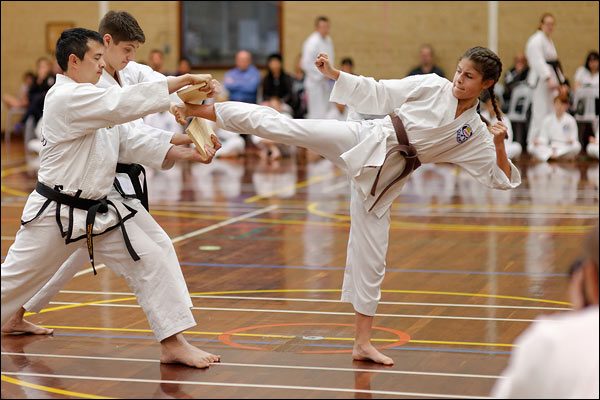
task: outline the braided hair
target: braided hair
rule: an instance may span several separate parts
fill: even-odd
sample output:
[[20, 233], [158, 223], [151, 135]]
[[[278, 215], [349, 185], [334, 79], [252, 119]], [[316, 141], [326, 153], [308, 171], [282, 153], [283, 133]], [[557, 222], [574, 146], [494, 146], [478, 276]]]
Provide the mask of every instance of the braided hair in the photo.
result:
[[[494, 94], [494, 87], [501, 75], [502, 69], [502, 64], [500, 58], [493, 52], [487, 48], [478, 46], [468, 49], [461, 58], [470, 60], [474, 64], [474, 68], [482, 75], [482, 81], [491, 80], [495, 83], [487, 89], [488, 94], [491, 99], [494, 112], [497, 119], [501, 121], [501, 113]], [[482, 116], [482, 120], [488, 125], [490, 124]]]

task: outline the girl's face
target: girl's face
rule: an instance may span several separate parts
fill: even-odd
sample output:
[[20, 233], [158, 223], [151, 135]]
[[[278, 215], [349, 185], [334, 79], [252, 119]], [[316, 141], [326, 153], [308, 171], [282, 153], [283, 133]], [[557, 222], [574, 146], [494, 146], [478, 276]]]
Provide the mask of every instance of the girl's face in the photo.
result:
[[480, 95], [481, 91], [487, 89], [493, 85], [493, 80], [488, 80], [484, 81], [481, 73], [476, 70], [472, 61], [468, 59], [461, 59], [458, 64], [453, 80], [453, 85], [452, 92], [455, 97], [460, 100], [468, 100], [476, 98]]

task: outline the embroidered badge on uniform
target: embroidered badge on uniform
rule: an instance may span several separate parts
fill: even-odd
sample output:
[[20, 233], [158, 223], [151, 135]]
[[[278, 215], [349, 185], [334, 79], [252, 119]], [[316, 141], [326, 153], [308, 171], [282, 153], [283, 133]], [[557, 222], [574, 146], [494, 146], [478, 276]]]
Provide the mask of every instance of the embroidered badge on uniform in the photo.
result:
[[468, 125], [463, 125], [461, 128], [456, 131], [457, 133], [456, 139], [458, 143], [463, 143], [468, 140], [471, 136], [473, 132], [472, 128], [467, 124]]

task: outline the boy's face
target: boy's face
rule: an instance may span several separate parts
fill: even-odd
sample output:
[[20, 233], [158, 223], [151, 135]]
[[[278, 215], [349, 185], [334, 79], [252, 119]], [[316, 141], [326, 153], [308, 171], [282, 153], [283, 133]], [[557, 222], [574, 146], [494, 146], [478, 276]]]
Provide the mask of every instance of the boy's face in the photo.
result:
[[87, 45], [87, 51], [84, 56], [83, 60], [78, 60], [77, 74], [78, 82], [81, 83], [91, 83], [95, 85], [99, 80], [102, 74], [105, 64], [103, 57], [105, 49], [104, 45], [94, 40], [88, 40]]
[[136, 52], [140, 45], [139, 41], [122, 41], [116, 44], [113, 38], [108, 34], [104, 34], [104, 42], [106, 46], [106, 51], [104, 57], [107, 64], [116, 71], [119, 71], [126, 67], [128, 63], [136, 58]]
[[561, 115], [565, 113], [568, 109], [569, 108], [569, 104], [567, 103], [565, 103], [558, 99], [557, 98], [554, 102], [554, 108], [557, 115]]

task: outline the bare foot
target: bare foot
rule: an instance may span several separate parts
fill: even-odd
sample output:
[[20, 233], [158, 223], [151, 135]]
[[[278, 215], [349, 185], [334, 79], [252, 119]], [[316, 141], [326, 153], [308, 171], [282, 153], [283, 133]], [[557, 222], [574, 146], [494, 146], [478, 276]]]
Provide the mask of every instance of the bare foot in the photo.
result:
[[28, 321], [23, 319], [23, 315], [19, 312], [18, 312], [1, 327], [1, 332], [7, 334], [22, 334], [45, 335], [49, 335], [53, 333], [53, 329], [44, 328], [40, 326], [34, 324]]
[[25, 314], [25, 310], [22, 306], [4, 325], [2, 328], [2, 333], [6, 333], [16, 335], [22, 334], [41, 335], [51, 335], [54, 329], [43, 328], [30, 322], [22, 318]]
[[220, 356], [206, 352], [189, 344], [181, 334], [178, 334], [166, 339], [161, 342], [161, 353], [160, 362], [165, 364], [170, 363], [178, 363], [197, 368], [205, 368], [209, 367], [210, 363], [220, 362]]
[[376, 363], [387, 365], [393, 365], [394, 361], [377, 350], [371, 343], [365, 345], [361, 345], [355, 344], [353, 350], [352, 356], [354, 360], [361, 361], [372, 361]]

